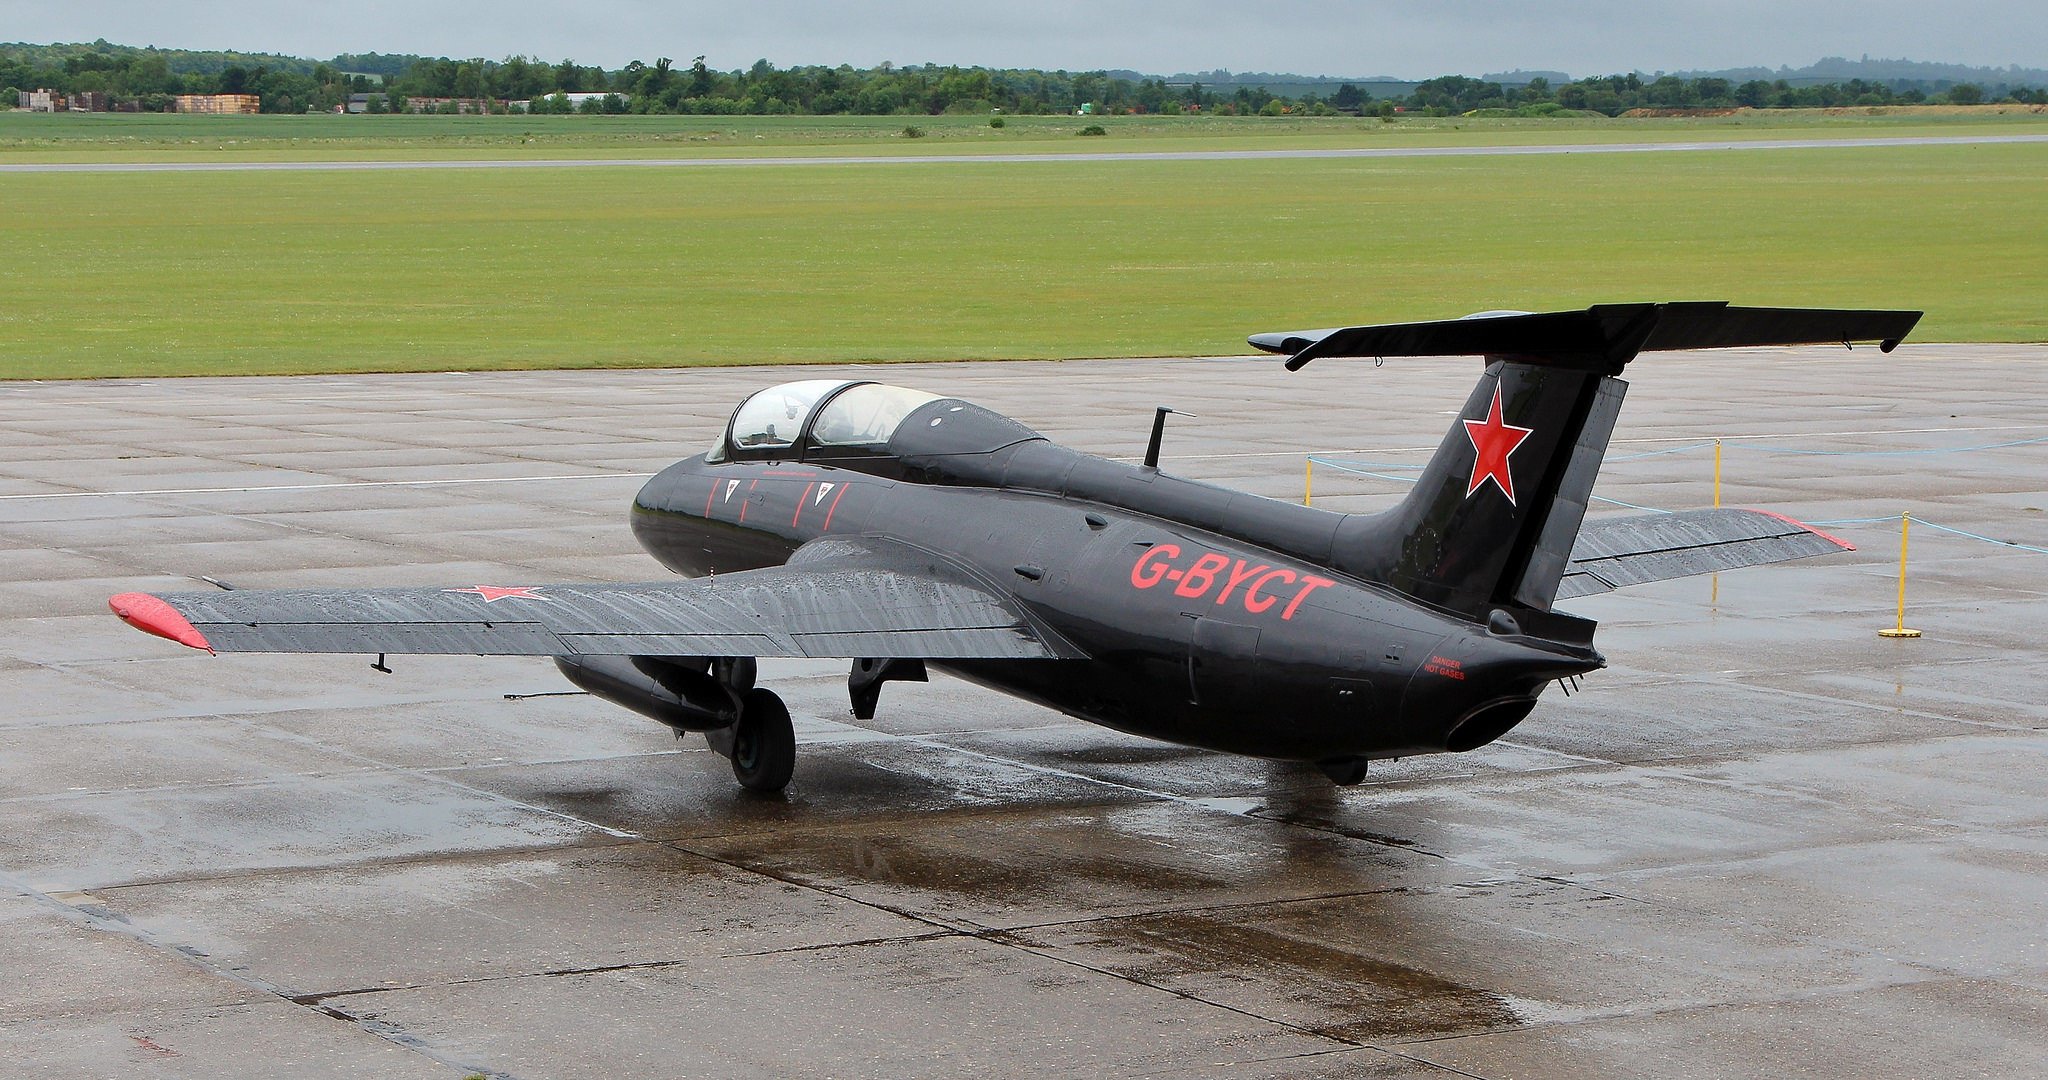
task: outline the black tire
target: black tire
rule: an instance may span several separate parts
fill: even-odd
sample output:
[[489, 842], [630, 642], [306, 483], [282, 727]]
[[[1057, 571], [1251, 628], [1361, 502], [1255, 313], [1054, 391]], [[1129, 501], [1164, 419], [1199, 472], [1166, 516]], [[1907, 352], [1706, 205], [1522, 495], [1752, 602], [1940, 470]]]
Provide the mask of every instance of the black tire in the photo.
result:
[[1340, 786], [1350, 786], [1358, 784], [1366, 778], [1369, 761], [1363, 757], [1351, 757], [1326, 760], [1318, 763], [1318, 767], [1334, 783]]
[[789, 712], [779, 696], [768, 690], [756, 688], [746, 692], [741, 699], [740, 716], [732, 728], [733, 740], [730, 758], [734, 776], [742, 787], [757, 794], [772, 795], [785, 790], [793, 774], [796, 744]]

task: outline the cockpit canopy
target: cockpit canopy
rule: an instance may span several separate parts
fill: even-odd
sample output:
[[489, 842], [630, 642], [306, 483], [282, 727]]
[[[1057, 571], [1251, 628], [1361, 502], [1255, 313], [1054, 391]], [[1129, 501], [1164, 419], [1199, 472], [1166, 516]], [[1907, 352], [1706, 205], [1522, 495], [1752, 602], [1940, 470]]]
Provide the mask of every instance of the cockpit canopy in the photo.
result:
[[779, 384], [753, 394], [736, 409], [727, 430], [707, 459], [716, 462], [731, 457], [799, 458], [808, 450], [882, 450], [911, 411], [940, 398], [937, 394], [879, 383], [844, 380], [808, 380]]

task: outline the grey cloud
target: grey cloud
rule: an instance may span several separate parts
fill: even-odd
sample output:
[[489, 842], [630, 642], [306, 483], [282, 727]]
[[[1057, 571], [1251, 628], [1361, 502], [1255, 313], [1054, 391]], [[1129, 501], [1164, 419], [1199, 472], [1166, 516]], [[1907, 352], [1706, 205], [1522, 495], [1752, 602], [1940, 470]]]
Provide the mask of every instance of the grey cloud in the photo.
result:
[[6, 0], [0, 4], [0, 34], [27, 41], [108, 39], [126, 44], [284, 52], [315, 57], [368, 50], [498, 58], [516, 53], [616, 67], [631, 58], [706, 56], [716, 68], [742, 67], [761, 57], [777, 63], [949, 62], [1078, 70], [1117, 66], [1164, 73], [1222, 68], [1345, 75], [1469, 73], [1521, 68], [1562, 70], [1581, 75], [1627, 70], [1803, 65], [1827, 55], [1882, 56], [1989, 65], [2047, 64], [2048, 6], [2033, 0], [1985, 0], [1937, 5], [1901, 0], [1825, 0], [1807, 3], [1731, 0], [1711, 4], [1570, 0], [1541, 4], [1448, 0], [1431, 3], [1182, 0], [1169, 4], [1114, 0], [983, 6], [920, 0], [874, 3], [600, 0], [584, 3], [508, 0], [490, 5], [362, 0], [344, 5], [260, 7], [122, 0], [67, 5]]

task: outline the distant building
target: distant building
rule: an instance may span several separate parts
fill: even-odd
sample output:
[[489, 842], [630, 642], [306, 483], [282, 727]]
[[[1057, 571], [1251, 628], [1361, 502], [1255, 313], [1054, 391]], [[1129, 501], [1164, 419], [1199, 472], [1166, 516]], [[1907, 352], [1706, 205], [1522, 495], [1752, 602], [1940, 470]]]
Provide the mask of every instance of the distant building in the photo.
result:
[[486, 114], [493, 101], [483, 98], [417, 97], [405, 97], [406, 111], [413, 113], [438, 113], [451, 104], [455, 112], [466, 114]]
[[107, 93], [96, 91], [87, 91], [70, 95], [67, 102], [71, 111], [92, 112], [106, 112], [111, 110]]
[[44, 89], [20, 91], [18, 97], [18, 107], [34, 112], [42, 112], [47, 113], [68, 110], [69, 104], [65, 96], [60, 92]]
[[211, 115], [252, 114], [260, 112], [260, 96], [251, 94], [216, 94], [212, 95], [177, 95], [175, 111], [181, 113], [207, 114]]

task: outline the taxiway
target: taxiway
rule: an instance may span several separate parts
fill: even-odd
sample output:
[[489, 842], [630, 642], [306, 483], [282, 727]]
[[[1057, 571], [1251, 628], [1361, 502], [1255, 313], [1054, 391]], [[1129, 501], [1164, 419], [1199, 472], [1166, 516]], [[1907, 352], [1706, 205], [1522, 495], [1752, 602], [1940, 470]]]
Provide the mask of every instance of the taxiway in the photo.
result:
[[[1726, 501], [1842, 524], [1859, 553], [1651, 586], [1565, 605], [1594, 619], [1612, 666], [1481, 752], [1377, 764], [1365, 785], [1338, 791], [1315, 771], [1140, 742], [952, 682], [889, 686], [875, 722], [854, 721], [837, 664], [763, 663], [798, 720], [800, 763], [786, 802], [745, 797], [716, 755], [566, 686], [544, 660], [400, 657], [387, 676], [356, 657], [204, 657], [131, 631], [104, 610], [110, 593], [190, 588], [199, 574], [247, 586], [526, 583], [660, 575], [624, 527], [627, 503], [648, 472], [704, 447], [746, 391], [825, 368], [564, 372], [0, 384], [0, 965], [0, 1056], [12, 1076], [843, 1076], [1611, 1077], [2037, 1075], [2048, 1045], [2048, 662], [2039, 648], [2048, 556], [1915, 528], [1908, 616], [1925, 638], [1888, 642], [1899, 540], [1895, 514], [2048, 547], [2048, 428], [2035, 401], [2048, 347], [1907, 345], [1894, 354], [1805, 348], [1643, 358], [1598, 493], [1645, 507], [1706, 506], [1720, 437]], [[829, 368], [970, 397], [1083, 449], [1136, 457], [1157, 403], [1199, 413], [1169, 426], [1166, 467], [1286, 499], [1300, 497], [1305, 454], [1395, 476], [1436, 442], [1477, 372], [1471, 361], [1325, 362], [1291, 376], [1270, 361], [1211, 359]], [[1329, 466], [1314, 477], [1318, 505], [1362, 508], [1389, 502], [1401, 485]]]

